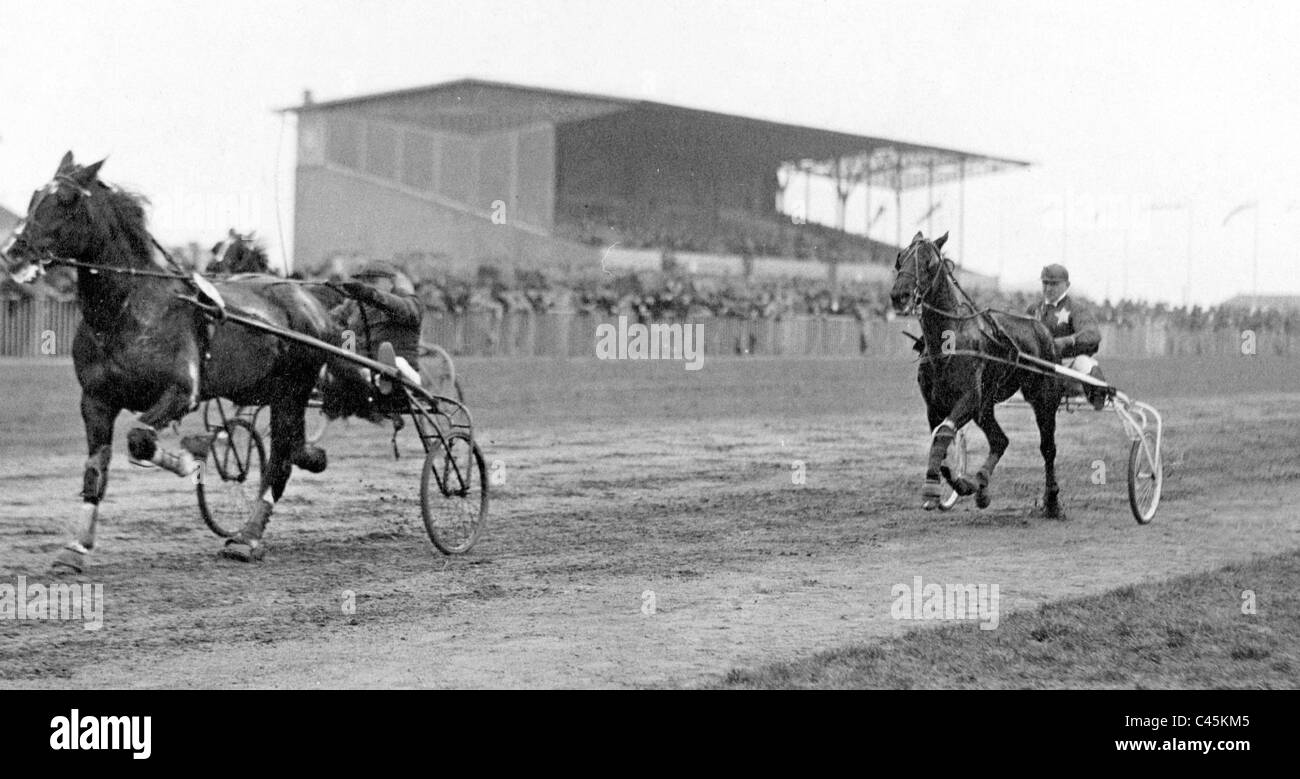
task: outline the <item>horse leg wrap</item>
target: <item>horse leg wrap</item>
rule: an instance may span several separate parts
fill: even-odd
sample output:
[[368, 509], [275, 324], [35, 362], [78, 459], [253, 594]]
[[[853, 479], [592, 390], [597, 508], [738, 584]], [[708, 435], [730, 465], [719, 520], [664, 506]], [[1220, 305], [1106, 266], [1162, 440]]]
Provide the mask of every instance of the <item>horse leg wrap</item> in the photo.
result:
[[926, 475], [928, 480], [938, 480], [941, 473], [940, 467], [946, 456], [949, 448], [956, 435], [956, 428], [950, 420], [946, 420], [936, 427], [932, 434], [932, 442], [928, 466]]
[[200, 468], [200, 463], [190, 452], [183, 449], [178, 455], [158, 448], [154, 453], [151, 462], [179, 476], [187, 476], [192, 474]]
[[254, 508], [253, 514], [237, 535], [227, 540], [220, 553], [221, 557], [242, 562], [250, 562], [262, 559], [266, 551], [262, 543], [262, 535], [273, 505], [270, 495], [264, 495]]
[[940, 482], [936, 479], [927, 478], [923, 485], [921, 493], [922, 501], [922, 506], [927, 512], [937, 508], [942, 497], [942, 491]]
[[945, 452], [947, 447], [956, 435], [956, 426], [951, 420], [945, 419], [932, 432], [932, 438], [936, 443], [942, 441], [945, 445]]

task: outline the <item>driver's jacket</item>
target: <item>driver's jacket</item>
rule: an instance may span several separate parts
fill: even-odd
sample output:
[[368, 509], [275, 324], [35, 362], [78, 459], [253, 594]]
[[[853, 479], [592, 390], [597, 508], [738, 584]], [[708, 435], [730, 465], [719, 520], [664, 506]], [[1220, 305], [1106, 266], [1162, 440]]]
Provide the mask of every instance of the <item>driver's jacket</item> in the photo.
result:
[[[391, 343], [397, 356], [401, 357], [418, 370], [420, 340], [423, 309], [419, 298], [414, 295], [390, 294], [368, 286], [360, 289], [355, 296], [331, 311], [332, 315], [355, 333], [358, 340], [363, 341], [367, 355], [373, 359], [380, 343], [387, 341]], [[365, 306], [364, 316], [359, 308]]]
[[1068, 359], [1080, 355], [1093, 355], [1098, 351], [1101, 341], [1101, 335], [1095, 319], [1087, 307], [1076, 303], [1066, 294], [1054, 305], [1041, 300], [1028, 309], [1028, 314], [1043, 323], [1049, 330], [1056, 343], [1061, 359]]

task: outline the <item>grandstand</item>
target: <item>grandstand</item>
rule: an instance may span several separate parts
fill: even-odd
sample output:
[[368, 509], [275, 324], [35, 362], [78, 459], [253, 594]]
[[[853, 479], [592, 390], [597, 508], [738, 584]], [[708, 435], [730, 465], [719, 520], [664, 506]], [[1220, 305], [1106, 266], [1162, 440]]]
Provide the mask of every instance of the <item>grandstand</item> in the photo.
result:
[[[898, 207], [905, 191], [1023, 166], [1028, 163], [959, 151], [638, 100], [468, 79], [411, 89], [319, 103], [306, 94], [302, 105], [286, 109], [298, 116], [295, 216], [295, 266], [306, 273], [345, 269], [358, 258], [407, 257], [454, 271], [486, 264], [511, 267], [571, 269], [598, 266], [616, 243], [621, 251], [688, 252], [736, 261], [708, 266], [752, 269], [755, 259], [778, 258], [833, 268], [838, 265], [892, 263], [895, 246], [844, 231], [844, 204], [856, 188], [890, 190]], [[808, 222], [789, 185], [792, 171], [834, 180], [840, 200], [836, 226]], [[895, 242], [902, 240], [902, 223], [896, 221]]]

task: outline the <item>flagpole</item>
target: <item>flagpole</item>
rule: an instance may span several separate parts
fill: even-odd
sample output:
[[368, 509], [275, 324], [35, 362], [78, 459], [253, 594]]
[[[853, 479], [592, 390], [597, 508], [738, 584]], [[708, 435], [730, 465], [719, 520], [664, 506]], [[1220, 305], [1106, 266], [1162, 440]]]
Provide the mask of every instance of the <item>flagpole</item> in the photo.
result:
[[1258, 261], [1259, 216], [1260, 206], [1258, 199], [1241, 204], [1228, 213], [1223, 220], [1221, 227], [1225, 227], [1236, 215], [1248, 209], [1254, 209], [1255, 213], [1253, 235], [1252, 264], [1252, 307], [1257, 308], [1259, 304]]

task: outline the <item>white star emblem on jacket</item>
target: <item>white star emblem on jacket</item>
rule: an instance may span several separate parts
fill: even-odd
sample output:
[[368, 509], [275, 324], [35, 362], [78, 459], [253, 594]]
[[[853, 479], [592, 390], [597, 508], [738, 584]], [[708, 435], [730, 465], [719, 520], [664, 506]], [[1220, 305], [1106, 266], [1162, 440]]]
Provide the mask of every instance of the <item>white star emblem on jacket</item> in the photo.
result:
[[1055, 313], [1058, 325], [1062, 325], [1068, 323], [1070, 315], [1070, 310], [1063, 308], [1053, 313]]

